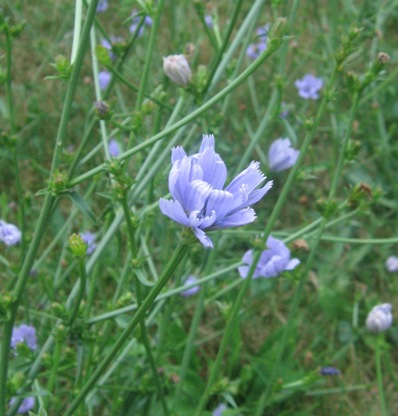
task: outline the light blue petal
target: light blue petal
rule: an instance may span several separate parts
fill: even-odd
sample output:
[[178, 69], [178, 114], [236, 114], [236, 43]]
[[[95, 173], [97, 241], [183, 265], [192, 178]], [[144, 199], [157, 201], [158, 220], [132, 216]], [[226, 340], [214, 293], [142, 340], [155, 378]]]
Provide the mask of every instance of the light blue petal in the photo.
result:
[[202, 140], [201, 145], [199, 151], [199, 153], [203, 153], [207, 148], [213, 148], [213, 150], [215, 146], [214, 142], [215, 142], [213, 133], [209, 135], [205, 134], [202, 136]]
[[213, 244], [211, 240], [201, 229], [195, 228], [193, 231], [195, 235], [201, 243], [205, 248], [213, 248]]
[[176, 161], [180, 161], [185, 157], [187, 157], [186, 153], [181, 146], [176, 146], [178, 147], [172, 148], [172, 155], [171, 160], [173, 165]]
[[288, 263], [285, 268], [285, 270], [293, 270], [299, 263], [300, 265], [300, 261], [298, 259], [294, 258], [295, 259], [291, 259]]
[[208, 228], [215, 222], [216, 218], [216, 213], [213, 211], [210, 216], [203, 216], [200, 211], [195, 210], [197, 211], [192, 211], [189, 216], [190, 226], [194, 228], [197, 228], [204, 229]]
[[188, 212], [192, 211], [197, 210], [201, 211], [203, 209], [206, 202], [212, 190], [211, 185], [201, 180], [193, 180], [185, 190], [185, 194], [183, 196], [185, 204], [184, 209]]
[[231, 193], [223, 190], [213, 189], [210, 193], [207, 200], [206, 209], [206, 215], [213, 211], [216, 211], [217, 217], [217, 221], [220, 221], [229, 213], [234, 197]]
[[197, 164], [201, 166], [203, 173], [203, 180], [207, 182], [217, 189], [222, 189], [225, 183], [227, 175], [227, 169], [224, 163], [218, 154], [214, 152], [214, 148], [207, 148], [203, 153], [199, 155]]
[[168, 200], [161, 198], [159, 202], [159, 206], [163, 214], [167, 216], [173, 220], [185, 226], [189, 227], [189, 220], [182, 207], [180, 203], [177, 201]]
[[244, 185], [247, 187], [247, 192], [248, 194], [264, 181], [266, 178], [259, 168], [259, 162], [251, 162], [248, 168], [243, 171], [235, 177], [227, 187], [226, 190], [234, 194], [235, 195], [239, 195], [241, 192], [240, 188]]
[[215, 229], [221, 229], [244, 225], [253, 222], [256, 218], [255, 211], [251, 208], [245, 208], [225, 217], [221, 222], [217, 222], [210, 228]]

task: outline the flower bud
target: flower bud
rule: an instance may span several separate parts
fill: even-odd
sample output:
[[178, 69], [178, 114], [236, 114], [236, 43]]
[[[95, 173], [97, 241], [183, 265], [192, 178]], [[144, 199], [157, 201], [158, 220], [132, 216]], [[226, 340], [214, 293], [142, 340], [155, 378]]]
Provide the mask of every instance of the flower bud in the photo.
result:
[[372, 332], [381, 332], [385, 331], [391, 327], [392, 323], [392, 316], [391, 311], [392, 307], [391, 304], [385, 303], [386, 304], [377, 305], [370, 311], [367, 317], [366, 322], [367, 329]]
[[75, 257], [84, 257], [86, 254], [88, 245], [84, 240], [79, 234], [72, 234], [69, 238], [68, 242], [69, 244], [69, 248], [71, 249], [72, 253]]
[[184, 87], [188, 84], [191, 79], [192, 73], [191, 75], [191, 70], [188, 61], [184, 55], [171, 55], [163, 58], [163, 68], [166, 75], [175, 83], [180, 86]]

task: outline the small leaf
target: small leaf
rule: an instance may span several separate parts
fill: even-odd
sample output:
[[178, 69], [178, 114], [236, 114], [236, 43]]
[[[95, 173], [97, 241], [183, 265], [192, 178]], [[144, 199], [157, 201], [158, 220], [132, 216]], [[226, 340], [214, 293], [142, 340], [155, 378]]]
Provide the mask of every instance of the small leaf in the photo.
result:
[[75, 191], [71, 191], [67, 193], [71, 199], [81, 211], [89, 217], [96, 225], [97, 221], [97, 220], [94, 214], [81, 196]]

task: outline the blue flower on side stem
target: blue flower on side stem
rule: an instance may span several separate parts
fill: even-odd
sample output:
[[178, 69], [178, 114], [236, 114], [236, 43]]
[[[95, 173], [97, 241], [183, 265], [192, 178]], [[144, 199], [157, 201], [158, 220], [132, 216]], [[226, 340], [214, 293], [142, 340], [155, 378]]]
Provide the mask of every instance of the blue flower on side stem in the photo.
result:
[[315, 100], [319, 98], [319, 92], [323, 87], [323, 82], [321, 78], [318, 78], [311, 74], [306, 74], [300, 79], [295, 81], [295, 85], [298, 91], [299, 96], [302, 98]]
[[14, 327], [12, 332], [11, 343], [11, 348], [16, 348], [19, 343], [24, 343], [33, 351], [37, 349], [37, 344], [36, 331], [34, 327], [26, 324], [22, 324], [22, 325]]
[[[200, 286], [195, 286], [191, 287], [182, 292], [181, 293], [182, 296], [187, 297], [191, 296], [199, 292], [200, 288]], [[184, 286], [189, 286], [193, 284], [198, 280], [195, 276], [191, 275], [190, 274], [184, 282]]]
[[95, 234], [94, 234], [89, 231], [85, 232], [80, 234], [80, 235], [83, 240], [87, 245], [87, 255], [90, 255], [94, 251], [96, 247], [95, 238], [96, 238]]
[[214, 135], [204, 135], [198, 154], [187, 156], [182, 147], [172, 148], [172, 161], [173, 165], [169, 177], [169, 190], [174, 200], [160, 199], [159, 205], [162, 213], [177, 222], [191, 229], [203, 246], [210, 249], [214, 245], [205, 232], [217, 229], [229, 228], [243, 225], [253, 222], [256, 218], [255, 212], [250, 206], [259, 201], [272, 186], [272, 181], [267, 182], [262, 188], [256, 188], [267, 179], [260, 170], [258, 162], [252, 162], [249, 167], [236, 176], [227, 187], [223, 189], [227, 175], [227, 169], [222, 159], [214, 150]]
[[107, 88], [112, 77], [111, 73], [107, 71], [100, 71], [98, 74], [98, 76], [99, 86], [101, 90], [105, 90]]
[[[261, 255], [254, 272], [253, 279], [261, 277], [268, 278], [276, 277], [285, 270], [293, 270], [300, 262], [297, 258], [290, 259], [290, 251], [282, 241], [269, 236], [266, 243], [266, 250], [262, 251]], [[245, 265], [238, 267], [239, 273], [242, 278], [246, 278], [253, 261], [253, 250], [249, 250], [244, 255], [242, 259]]]
[[291, 168], [296, 162], [300, 152], [292, 147], [291, 141], [287, 138], [281, 138], [274, 141], [271, 145], [269, 149], [268, 155], [269, 169], [272, 171], [277, 172]]
[[[18, 414], [22, 414], [26, 413], [34, 408], [35, 404], [35, 398], [33, 397], [26, 397], [22, 402], [17, 411]], [[10, 400], [9, 405], [10, 407], [13, 406], [17, 399], [18, 398], [14, 397]]]
[[1, 241], [8, 246], [16, 245], [20, 242], [22, 234], [20, 230], [15, 225], [4, 222], [6, 221], [0, 220], [0, 241]]
[[109, 155], [112, 157], [118, 157], [120, 154], [121, 153], [119, 144], [115, 139], [111, 139], [108, 144]]

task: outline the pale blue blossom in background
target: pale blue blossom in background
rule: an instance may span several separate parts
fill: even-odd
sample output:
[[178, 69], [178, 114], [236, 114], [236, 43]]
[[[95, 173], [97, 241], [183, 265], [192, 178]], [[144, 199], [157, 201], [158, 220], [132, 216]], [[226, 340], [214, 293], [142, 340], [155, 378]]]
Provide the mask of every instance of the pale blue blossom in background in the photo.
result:
[[258, 28], [256, 32], [257, 33], [256, 40], [256, 41], [248, 46], [246, 51], [246, 55], [251, 59], [256, 59], [267, 47], [267, 40], [269, 29], [269, 25], [265, 25], [265, 26]]
[[[284, 271], [287, 270], [293, 270], [300, 262], [297, 258], [290, 259], [291, 255], [290, 251], [282, 241], [270, 236], [269, 236], [266, 243], [266, 249], [262, 251], [260, 258], [257, 264], [253, 276], [253, 280], [260, 277], [269, 278], [276, 277]], [[242, 278], [246, 278], [253, 260], [253, 250], [249, 250], [243, 256], [242, 260], [245, 265], [239, 267], [238, 269]]]
[[113, 157], [117, 157], [119, 156], [121, 152], [119, 143], [114, 139], [111, 139], [108, 144], [108, 148], [110, 156]]
[[[33, 397], [26, 397], [22, 402], [17, 411], [18, 414], [22, 414], [26, 413], [34, 408], [35, 404], [35, 398]], [[14, 397], [10, 400], [9, 405], [10, 407], [13, 406], [17, 399], [18, 398]]]
[[222, 416], [225, 410], [228, 408], [226, 404], [222, 403], [221, 403], [213, 410], [212, 415], [213, 416]]
[[0, 241], [1, 241], [8, 246], [12, 246], [18, 244], [21, 240], [22, 233], [21, 232], [18, 227], [12, 224], [6, 223], [5, 221], [1, 220], [0, 221]]
[[108, 0], [100, 0], [97, 6], [96, 12], [98, 13], [102, 13], [106, 11], [108, 8]]
[[[133, 15], [132, 22], [130, 26], [129, 31], [132, 35], [136, 31], [139, 24], [141, 20], [142, 16], [140, 15], [134, 16], [137, 14], [137, 10], [133, 10], [132, 15]], [[151, 27], [153, 23], [153, 22], [150, 16], [146, 15], [144, 19], [143, 23], [138, 32], [138, 37], [142, 36], [144, 32], [144, 27]]]
[[211, 15], [205, 15], [204, 19], [207, 26], [207, 27], [212, 28], [213, 26], [213, 20]]
[[392, 324], [393, 319], [392, 314], [392, 305], [388, 303], [377, 305], [372, 308], [367, 317], [366, 322], [367, 329], [372, 332], [383, 332], [390, 328]]
[[[188, 297], [193, 295], [199, 292], [200, 288], [200, 286], [194, 286], [182, 292], [181, 293], [182, 296]], [[193, 284], [198, 280], [195, 276], [191, 275], [187, 277], [187, 278], [184, 282], [184, 286], [188, 286]]]
[[398, 257], [396, 256], [391, 256], [387, 258], [386, 263], [387, 270], [390, 272], [397, 272], [398, 270]]
[[172, 148], [172, 167], [169, 177], [169, 189], [173, 200], [160, 199], [159, 205], [162, 213], [177, 222], [191, 229], [203, 246], [207, 248], [212, 248], [213, 244], [210, 238], [206, 235], [205, 231], [241, 226], [253, 222], [256, 218], [255, 211], [250, 207], [261, 199], [272, 186], [272, 181], [267, 182], [262, 188], [255, 189], [267, 179], [260, 170], [258, 162], [252, 162], [249, 167], [236, 176], [227, 187], [223, 189], [227, 175], [227, 169], [222, 159], [214, 150], [214, 135], [204, 135], [198, 154], [187, 156], [182, 147]]
[[295, 85], [298, 91], [299, 96], [302, 98], [315, 100], [319, 98], [319, 92], [323, 87], [323, 82], [321, 78], [318, 78], [311, 74], [306, 74], [300, 79], [295, 81]]
[[328, 366], [326, 367], [322, 367], [319, 371], [320, 374], [326, 376], [336, 376], [341, 374], [341, 371], [334, 367]]
[[112, 77], [111, 73], [107, 71], [101, 71], [98, 73], [98, 77], [99, 85], [101, 90], [105, 90], [107, 88]]
[[269, 169], [272, 171], [277, 172], [291, 168], [296, 162], [300, 152], [292, 147], [291, 141], [287, 138], [279, 138], [272, 143], [269, 149], [268, 155], [268, 159]]
[[91, 231], [87, 231], [85, 232], [80, 234], [80, 235], [83, 240], [87, 245], [87, 251], [86, 251], [88, 255], [92, 254], [96, 247], [95, 238], [96, 238], [95, 234], [90, 232]]
[[36, 331], [34, 327], [26, 324], [22, 324], [22, 325], [14, 327], [12, 332], [11, 343], [11, 348], [16, 348], [19, 343], [24, 343], [33, 351], [37, 349], [37, 342]]

